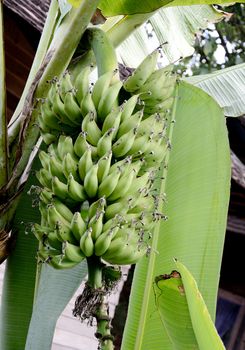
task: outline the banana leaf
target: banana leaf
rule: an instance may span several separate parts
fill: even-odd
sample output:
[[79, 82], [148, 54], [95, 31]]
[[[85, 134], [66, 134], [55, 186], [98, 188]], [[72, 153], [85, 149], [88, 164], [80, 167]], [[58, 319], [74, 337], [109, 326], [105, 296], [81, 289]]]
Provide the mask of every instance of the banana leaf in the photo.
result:
[[225, 232], [229, 197], [230, 175], [230, 161], [227, 131], [223, 114], [221, 109], [213, 99], [200, 89], [181, 81], [180, 85], [175, 118], [176, 122], [171, 139], [172, 148], [169, 159], [166, 182], [158, 183], [158, 190], [162, 195], [166, 194], [167, 199], [163, 209], [168, 218], [167, 222], [163, 222], [153, 231], [152, 252], [149, 258], [145, 258], [137, 264], [133, 282], [128, 314], [123, 340], [122, 350], [141, 349], [157, 349], [172, 350], [174, 345], [170, 341], [166, 331], [163, 331], [161, 321], [157, 311], [154, 291], [153, 287], [154, 277], [165, 271], [170, 271], [176, 269], [173, 261], [174, 257], [180, 259], [191, 271], [199, 287], [212, 318], [214, 321], [219, 276]]
[[[163, 8], [159, 10], [149, 18], [147, 29], [144, 25], [139, 27], [122, 43], [118, 49], [118, 53], [124, 63], [131, 67], [135, 67], [150, 53], [160, 45], [165, 43], [162, 47], [163, 56], [161, 59], [161, 64], [167, 64], [170, 62], [174, 62], [184, 57], [191, 56], [194, 52], [194, 44], [196, 39], [196, 35], [203, 29], [206, 29], [209, 23], [215, 23], [224, 19], [228, 19], [229, 15], [225, 12], [219, 11], [212, 6], [206, 5], [195, 5], [197, 6]], [[150, 39], [148, 36], [149, 34], [153, 36]]]
[[175, 349], [192, 349], [208, 350], [212, 349], [221, 350], [225, 349], [223, 344], [211, 319], [204, 301], [199, 291], [195, 280], [188, 269], [180, 262], [176, 260], [176, 265], [177, 271], [173, 271], [169, 274], [165, 274], [155, 277], [156, 289], [156, 304], [163, 326], [167, 330], [169, 337], [175, 345]]
[[[173, 6], [185, 6], [207, 4], [213, 4], [214, 2], [213, 0], [144, 0], [139, 3], [131, 0], [121, 0], [117, 1], [111, 0], [101, 0], [99, 6], [105, 16], [128, 15], [132, 15], [140, 13], [145, 13], [152, 12], [162, 7], [168, 6], [172, 7]], [[218, 0], [214, 3], [219, 4], [229, 4], [232, 2], [229, 0]], [[244, 0], [240, 1], [233, 1], [233, 3], [237, 2], [241, 3], [245, 1]]]
[[237, 117], [241, 116], [245, 114], [245, 64], [243, 63], [208, 74], [207, 74], [186, 78], [186, 81], [202, 89], [207, 93], [214, 98], [223, 109], [226, 116], [233, 117]]

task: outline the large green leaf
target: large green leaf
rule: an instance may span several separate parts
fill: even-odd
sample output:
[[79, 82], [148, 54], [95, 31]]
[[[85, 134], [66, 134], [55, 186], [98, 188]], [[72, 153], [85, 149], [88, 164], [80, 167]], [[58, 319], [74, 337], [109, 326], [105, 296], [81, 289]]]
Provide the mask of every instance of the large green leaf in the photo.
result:
[[162, 183], [161, 193], [166, 192], [167, 201], [165, 205], [165, 212], [169, 220], [158, 225], [153, 233], [152, 252], [149, 258], [145, 258], [137, 265], [132, 290], [122, 349], [128, 350], [157, 349], [171, 350], [173, 349], [166, 332], [163, 332], [161, 323], [156, 309], [153, 282], [154, 277], [165, 271], [170, 271], [175, 269], [173, 257], [180, 259], [191, 271], [198, 284], [212, 318], [214, 319], [216, 299], [228, 208], [230, 177], [230, 161], [228, 140], [224, 117], [222, 111], [215, 101], [203, 91], [182, 81], [180, 85], [175, 118], [176, 122], [171, 140], [172, 146], [168, 166], [166, 184]]
[[36, 350], [51, 349], [52, 342], [56, 323], [60, 315], [84, 279], [87, 273], [87, 269], [86, 262], [83, 262], [71, 270], [54, 270], [53, 268], [46, 265], [42, 269], [36, 300], [33, 309], [33, 311], [27, 338], [25, 350]]
[[193, 47], [196, 39], [196, 34], [200, 32], [201, 29], [207, 28], [208, 24], [219, 21], [228, 16], [225, 12], [219, 11], [212, 6], [206, 5], [199, 5], [201, 6], [178, 7], [160, 9], [155, 14], [150, 17], [149, 22], [153, 29], [153, 38], [149, 39], [144, 25], [141, 26], [124, 41], [118, 49], [118, 52], [123, 61], [127, 66], [136, 67], [144, 58], [147, 55], [155, 49], [161, 44], [166, 43], [162, 46], [163, 56], [162, 61], [163, 63], [174, 62], [182, 57], [186, 57], [191, 55], [195, 52]]
[[[99, 6], [105, 16], [126, 15], [131, 15], [139, 13], [145, 13], [152, 12], [164, 6], [185, 6], [207, 4], [214, 4], [212, 3], [221, 4], [226, 4], [232, 2], [229, 0], [215, 0], [217, 1], [211, 0], [146, 0], [138, 2], [130, 0], [116, 0], [118, 1], [110, 0], [101, 0]], [[245, 2], [244, 0], [237, 2]], [[233, 1], [236, 2], [238, 1]]]
[[195, 280], [188, 269], [180, 262], [176, 260], [176, 267], [177, 271], [173, 271], [169, 274], [164, 274], [156, 277], [156, 302], [160, 317], [163, 323], [163, 327], [166, 328], [168, 334], [175, 346], [176, 350], [188, 349], [207, 350], [213, 349], [218, 350], [225, 350], [224, 346], [219, 336], [202, 297]]
[[245, 64], [243, 63], [208, 74], [190, 77], [185, 80], [199, 87], [205, 91], [217, 101], [220, 106], [224, 109], [224, 115], [232, 117], [237, 117], [245, 114]]

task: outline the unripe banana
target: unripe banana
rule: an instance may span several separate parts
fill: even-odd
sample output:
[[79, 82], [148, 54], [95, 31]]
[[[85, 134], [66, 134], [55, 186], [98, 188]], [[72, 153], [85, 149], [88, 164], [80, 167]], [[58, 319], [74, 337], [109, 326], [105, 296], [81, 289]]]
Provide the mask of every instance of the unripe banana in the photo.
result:
[[38, 125], [40, 129], [42, 135], [46, 135], [47, 133], [47, 135], [51, 134], [52, 136], [51, 131], [51, 130], [47, 125], [43, 119], [42, 115], [40, 114], [38, 117]]
[[91, 66], [85, 66], [78, 75], [75, 81], [74, 86], [77, 91], [76, 92], [76, 98], [79, 104], [80, 105], [84, 97], [89, 89], [89, 76], [91, 72]]
[[65, 100], [66, 93], [73, 90], [73, 85], [72, 85], [70, 73], [67, 71], [65, 71], [65, 72], [61, 78], [60, 81], [60, 85], [59, 92], [61, 97], [64, 103]]
[[118, 183], [121, 173], [118, 169], [114, 173], [110, 174], [103, 180], [99, 186], [98, 191], [98, 196], [99, 198], [104, 197], [108, 197], [111, 195]]
[[46, 204], [48, 204], [52, 202], [53, 200], [53, 192], [45, 188], [43, 188], [40, 193], [39, 196], [40, 200]]
[[51, 155], [50, 158], [49, 170], [53, 177], [56, 176], [62, 182], [66, 182], [66, 178], [63, 172], [63, 168], [62, 164], [59, 160], [58, 161], [56, 156]]
[[105, 219], [108, 220], [112, 219], [118, 213], [120, 213], [123, 217], [125, 213], [126, 214], [129, 208], [127, 202], [128, 201], [122, 200], [109, 205], [106, 209], [105, 212]]
[[57, 144], [51, 144], [52, 145], [49, 145], [48, 149], [48, 153], [51, 157], [52, 156], [59, 158], [57, 147]]
[[97, 124], [95, 121], [95, 114], [90, 112], [85, 116], [85, 117], [82, 122], [82, 131], [86, 132], [86, 138], [91, 145], [96, 146], [101, 136], [101, 131], [97, 125]]
[[62, 243], [58, 238], [57, 233], [54, 231], [52, 231], [48, 233], [46, 238], [45, 238], [43, 242], [44, 242], [44, 244], [49, 246], [54, 249], [56, 249], [60, 251], [62, 250]]
[[100, 121], [104, 121], [106, 117], [111, 111], [113, 107], [117, 107], [118, 103], [118, 95], [122, 85], [121, 81], [118, 81], [109, 87], [104, 95], [100, 101], [98, 107], [98, 118]]
[[59, 119], [56, 114], [52, 111], [51, 107], [50, 107], [48, 102], [45, 102], [41, 104], [41, 114], [43, 123], [50, 129], [52, 130], [52, 129], [60, 131], [64, 130], [63, 129], [63, 127]]
[[55, 195], [59, 198], [64, 200], [68, 198], [69, 198], [68, 188], [67, 184], [65, 184], [58, 179], [56, 176], [52, 178], [52, 190]]
[[134, 142], [137, 133], [137, 129], [133, 129], [131, 130], [122, 136], [113, 144], [112, 149], [113, 154], [115, 158], [120, 158], [124, 156], [128, 153], [132, 146]]
[[48, 133], [44, 132], [46, 133], [42, 133], [42, 137], [45, 144], [48, 145], [49, 145], [56, 141], [57, 137], [58, 136], [53, 133], [53, 134], [46, 132]]
[[89, 146], [89, 145], [86, 140], [86, 134], [85, 132], [81, 132], [76, 139], [76, 140], [74, 144], [74, 150], [76, 154], [78, 157], [82, 157], [83, 155], [86, 151]]
[[36, 237], [39, 241], [42, 241], [45, 235], [46, 237], [50, 231], [51, 233], [51, 231], [50, 227], [37, 224], [38, 223], [36, 223], [32, 225], [32, 232]]
[[137, 104], [138, 104], [139, 100], [139, 94], [138, 96], [137, 94], [132, 96], [127, 100], [125, 101], [123, 105], [123, 109], [121, 117], [121, 122], [125, 121], [124, 120], [129, 118], [133, 113]]
[[91, 219], [88, 224], [88, 227], [93, 229], [91, 235], [94, 242], [100, 235], [102, 231], [103, 227], [103, 219], [104, 211], [99, 211], [101, 212], [97, 212]]
[[114, 128], [110, 129], [99, 139], [97, 147], [97, 152], [99, 157], [102, 157], [110, 151], [112, 147], [112, 143], [114, 132]]
[[94, 104], [92, 99], [91, 92], [88, 90], [81, 102], [80, 106], [83, 117], [90, 113], [94, 115], [95, 117], [97, 114], [97, 112]]
[[89, 219], [92, 219], [95, 215], [99, 215], [100, 213], [104, 211], [104, 206], [105, 208], [106, 202], [105, 197], [103, 197], [97, 200], [97, 201], [92, 203], [89, 207], [88, 211], [88, 215]]
[[55, 93], [54, 96], [52, 103], [52, 109], [54, 113], [55, 113], [62, 123], [63, 123], [71, 127], [76, 127], [76, 124], [69, 119], [65, 111], [64, 104], [61, 99], [59, 93]]
[[92, 256], [94, 252], [94, 243], [91, 235], [92, 231], [92, 230], [90, 227], [81, 238], [80, 241], [80, 247], [85, 256], [88, 257]]
[[83, 186], [75, 180], [72, 174], [70, 174], [68, 178], [68, 184], [67, 182], [69, 196], [75, 201], [78, 202], [83, 202], [87, 197]]
[[104, 232], [96, 239], [95, 246], [95, 255], [98, 256], [102, 256], [108, 249], [110, 245], [111, 241], [113, 237], [113, 230], [109, 230], [109, 231]]
[[45, 152], [42, 149], [39, 153], [39, 159], [43, 168], [48, 171], [49, 169], [50, 158], [49, 154]]
[[111, 83], [112, 78], [114, 74], [114, 72], [113, 71], [109, 71], [105, 73], [98, 78], [94, 85], [92, 93], [92, 99], [96, 108], [98, 108], [99, 103], [101, 99], [102, 99], [109, 87]]
[[82, 236], [85, 232], [87, 228], [87, 226], [80, 213], [79, 212], [75, 212], [71, 221], [71, 229], [74, 236], [79, 242]]
[[80, 179], [79, 178], [77, 174], [77, 161], [75, 161], [72, 157], [70, 153], [68, 153], [64, 156], [62, 166], [63, 164], [63, 172], [64, 174], [67, 179], [68, 179], [71, 173], [76, 180]]
[[73, 124], [80, 125], [82, 120], [82, 114], [79, 106], [78, 105], [73, 92], [72, 91], [66, 93], [64, 101], [64, 109], [67, 116], [72, 122]]
[[174, 101], [174, 97], [169, 97], [169, 98], [158, 104], [154, 104], [154, 106], [149, 106], [145, 105], [144, 112], [150, 115], [155, 113], [162, 112], [166, 110], [171, 109]]
[[75, 159], [77, 159], [74, 153], [73, 146], [73, 142], [71, 137], [70, 136], [66, 136], [62, 135], [59, 138], [57, 147], [57, 151], [61, 161], [63, 161], [63, 160], [67, 153], [68, 153]]
[[72, 261], [67, 259], [63, 254], [55, 256], [54, 256], [50, 259], [49, 264], [54, 268], [59, 270], [64, 269], [68, 269], [72, 268], [78, 264], [77, 262], [72, 262]]
[[41, 202], [39, 202], [39, 210], [41, 214], [41, 226], [48, 227], [48, 220], [47, 205]]
[[118, 139], [125, 134], [134, 129], [138, 127], [140, 123], [143, 116], [143, 110], [140, 110], [123, 121], [120, 126], [118, 131], [117, 136]]
[[62, 221], [58, 221], [56, 224], [56, 229], [55, 231], [57, 234], [58, 239], [62, 242], [67, 241], [70, 243], [75, 244], [77, 244], [78, 243], [76, 239], [72, 233], [71, 229], [70, 228], [70, 222], [68, 225], [64, 220]]
[[[84, 188], [89, 198], [93, 198], [96, 196], [98, 189], [98, 179], [97, 174], [98, 168], [98, 164], [94, 164], [88, 172], [85, 177], [84, 182]], [[98, 197], [102, 197], [104, 195], [102, 195]]]
[[146, 81], [151, 75], [155, 69], [156, 67], [157, 61], [159, 54], [157, 50], [155, 50], [152, 54], [148, 55], [142, 62], [135, 70], [132, 75], [127, 78], [123, 85], [125, 90], [131, 92], [133, 92], [139, 89]]
[[86, 258], [85, 257], [85, 256], [79, 247], [68, 242], [65, 242], [63, 251], [65, 258], [70, 261], [75, 263], [79, 263]]
[[127, 155], [131, 155], [134, 157], [142, 157], [142, 156], [149, 147], [149, 137], [146, 135], [141, 135], [143, 136], [136, 137], [132, 146], [128, 152], [127, 151]]
[[135, 173], [136, 172], [132, 171], [130, 173], [125, 175], [121, 177], [120, 178], [114, 190], [110, 196], [108, 197], [108, 201], [112, 202], [113, 201], [117, 200], [124, 197], [128, 192], [129, 188], [130, 188], [135, 177]]
[[38, 180], [43, 187], [48, 187], [46, 188], [52, 189], [52, 178], [48, 170], [47, 170], [43, 168], [36, 172], [36, 176]]
[[52, 203], [57, 211], [63, 218], [69, 222], [72, 220], [73, 216], [73, 214], [69, 208], [59, 200], [57, 198], [53, 198]]
[[108, 130], [113, 128], [113, 138], [116, 136], [120, 123], [122, 111], [122, 107], [118, 107], [111, 111], [106, 117], [103, 124], [102, 130], [102, 134], [105, 134]]
[[78, 165], [78, 170], [80, 178], [83, 181], [87, 173], [91, 168], [93, 164], [92, 155], [92, 153], [91, 146], [89, 146], [84, 153], [80, 159]]
[[109, 173], [110, 169], [112, 156], [112, 152], [110, 151], [109, 150], [108, 154], [100, 158], [98, 162], [98, 171], [97, 175], [99, 183], [100, 184], [106, 177]]
[[53, 204], [51, 204], [46, 207], [47, 213], [47, 218], [49, 225], [52, 229], [56, 228], [58, 222], [62, 223], [68, 230], [70, 225], [69, 223], [57, 210]]

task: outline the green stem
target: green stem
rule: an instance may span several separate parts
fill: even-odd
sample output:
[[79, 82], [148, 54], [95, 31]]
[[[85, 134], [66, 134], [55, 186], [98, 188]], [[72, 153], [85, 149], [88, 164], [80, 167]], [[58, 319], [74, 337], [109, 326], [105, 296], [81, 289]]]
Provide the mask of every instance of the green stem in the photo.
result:
[[90, 287], [94, 289], [102, 289], [103, 285], [102, 280], [102, 271], [103, 265], [101, 262], [100, 258], [95, 256], [93, 256], [88, 258], [87, 257], [88, 275], [88, 282], [87, 282]]
[[43, 61], [51, 41], [56, 24], [58, 9], [59, 9], [57, 0], [52, 0], [50, 6], [46, 21], [44, 27], [34, 59], [24, 90], [20, 99], [13, 115], [10, 121], [8, 129], [9, 143], [10, 144], [15, 140], [19, 132], [21, 123], [25, 117], [21, 112], [24, 106], [25, 100], [34, 79]]
[[5, 75], [5, 63], [4, 52], [3, 25], [2, 2], [0, 2], [0, 170], [1, 168], [0, 177], [0, 188], [7, 183], [8, 171], [7, 155], [8, 151], [7, 140], [7, 131], [6, 108], [6, 98]]
[[[84, 0], [78, 9], [73, 8], [63, 21], [60, 27], [56, 31], [54, 38], [41, 68], [38, 73], [38, 76], [34, 79], [38, 85], [35, 92], [34, 98], [46, 98], [50, 85], [46, 82], [50, 80], [55, 76], [60, 76], [67, 67], [78, 44], [100, 0]], [[39, 107], [35, 108], [31, 114], [33, 95], [27, 97], [28, 101], [26, 111], [23, 112], [25, 118], [20, 135], [20, 140], [19, 140], [21, 156], [16, 165], [7, 187], [10, 191], [10, 193], [15, 190], [16, 186], [20, 186], [19, 180], [28, 163], [29, 157], [37, 141], [39, 134], [39, 129], [37, 125], [37, 118], [39, 114]]]
[[[114, 18], [110, 18], [101, 26], [101, 30], [106, 33], [107, 41], [109, 38], [109, 42], [112, 43], [115, 48], [117, 47], [130, 35], [141, 25], [149, 19], [154, 13], [147, 13], [145, 14], [139, 14], [131, 16], [127, 16], [123, 17], [120, 21], [115, 22]], [[96, 53], [91, 50], [84, 54], [81, 58], [81, 60], [78, 59], [73, 62], [69, 68], [75, 77], [83, 66], [84, 66], [84, 62], [91, 64], [96, 64], [96, 56], [95, 58]]]
[[[110, 325], [109, 308], [106, 299], [105, 295], [101, 294], [102, 295], [100, 299], [96, 306], [97, 306], [94, 316], [97, 322], [97, 331], [95, 335], [98, 339], [100, 343], [100, 350], [114, 350], [113, 341], [113, 337], [110, 330], [111, 329]], [[102, 270], [104, 265], [101, 262], [100, 258], [95, 256], [91, 256], [93, 257], [87, 258], [88, 274], [88, 280], [87, 285], [94, 290], [94, 294], [103, 292]]]

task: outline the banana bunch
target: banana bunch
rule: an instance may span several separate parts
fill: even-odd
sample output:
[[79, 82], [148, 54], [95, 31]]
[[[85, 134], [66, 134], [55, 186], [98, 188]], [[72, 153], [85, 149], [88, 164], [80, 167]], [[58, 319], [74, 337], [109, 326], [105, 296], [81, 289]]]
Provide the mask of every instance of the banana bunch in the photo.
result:
[[[156, 221], [163, 219], [164, 215], [158, 212], [159, 200], [152, 190], [157, 170], [165, 157], [170, 145], [167, 137], [168, 119], [168, 111], [172, 105], [176, 78], [170, 74], [170, 68], [155, 70], [158, 52], [148, 56], [129, 78], [123, 84], [119, 79], [116, 71], [109, 71], [100, 76], [92, 87], [89, 81], [90, 66], [85, 67], [72, 83], [70, 75], [67, 71], [60, 80], [54, 79], [47, 99], [42, 102], [39, 124], [44, 141], [48, 145], [47, 152], [40, 151], [39, 156], [42, 167], [36, 174], [41, 186], [39, 208], [41, 215], [41, 223], [33, 225], [33, 231], [40, 243], [38, 253], [40, 260], [48, 263], [58, 269], [71, 268], [86, 258], [97, 256], [109, 263], [119, 265], [136, 263], [142, 256], [148, 252], [151, 233]], [[129, 97], [123, 101], [125, 94]]]

